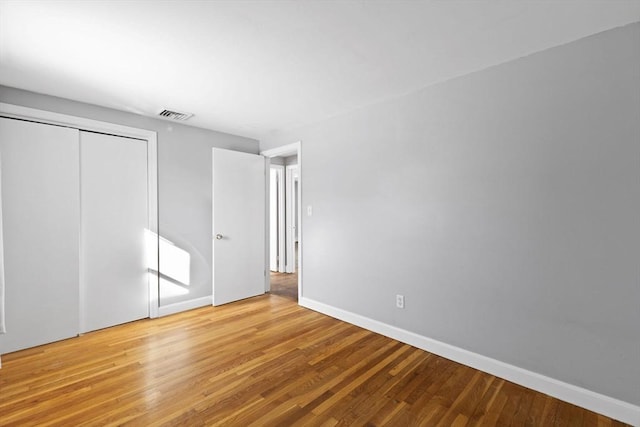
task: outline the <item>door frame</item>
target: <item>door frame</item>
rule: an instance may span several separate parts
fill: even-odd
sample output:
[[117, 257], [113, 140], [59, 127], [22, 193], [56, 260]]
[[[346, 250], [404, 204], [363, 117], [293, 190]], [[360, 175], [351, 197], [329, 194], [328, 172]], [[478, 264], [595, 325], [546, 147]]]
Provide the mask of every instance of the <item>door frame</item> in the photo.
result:
[[[262, 151], [259, 153], [268, 159], [275, 157], [297, 155], [298, 163], [298, 192], [297, 196], [298, 212], [298, 249], [299, 249], [297, 270], [298, 272], [298, 305], [303, 295], [303, 234], [302, 207], [302, 167], [301, 140], [293, 143]], [[269, 266], [269, 241], [267, 234], [266, 239], [266, 266], [267, 270]], [[269, 222], [269, 198], [266, 196], [266, 210], [267, 214], [265, 220], [268, 227]], [[270, 290], [270, 275], [266, 276], [266, 289]]]
[[[158, 257], [159, 250], [158, 241], [158, 184], [157, 161], [157, 132], [90, 119], [10, 104], [0, 102], [0, 115], [4, 117], [38, 122], [40, 123], [60, 126], [138, 139], [147, 141], [147, 177], [149, 229], [156, 237], [156, 243], [153, 248], [149, 247], [152, 252], [148, 254], [149, 258], [159, 262]], [[158, 317], [159, 301], [159, 271], [149, 271], [148, 277], [149, 281], [149, 318]]]

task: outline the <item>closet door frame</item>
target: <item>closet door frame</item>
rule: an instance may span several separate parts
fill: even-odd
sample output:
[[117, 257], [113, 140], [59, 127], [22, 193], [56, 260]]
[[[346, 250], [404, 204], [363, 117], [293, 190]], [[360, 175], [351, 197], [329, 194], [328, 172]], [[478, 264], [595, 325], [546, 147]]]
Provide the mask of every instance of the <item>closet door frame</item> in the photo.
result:
[[[45, 124], [49, 124], [114, 135], [139, 139], [147, 141], [147, 169], [149, 230], [155, 235], [157, 241], [158, 231], [158, 207], [157, 144], [157, 133], [153, 131], [68, 115], [4, 103], [0, 103], [0, 115], [5, 117], [33, 121]], [[156, 270], [153, 274], [149, 273], [149, 318], [158, 318], [159, 300], [159, 274]], [[158, 265], [158, 244], [149, 248], [150, 252], [151, 265]]]

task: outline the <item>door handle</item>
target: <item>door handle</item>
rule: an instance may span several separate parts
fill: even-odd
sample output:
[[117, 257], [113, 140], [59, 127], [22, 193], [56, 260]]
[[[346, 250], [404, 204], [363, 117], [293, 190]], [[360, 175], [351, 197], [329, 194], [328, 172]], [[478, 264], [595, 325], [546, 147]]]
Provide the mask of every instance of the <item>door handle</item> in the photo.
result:
[[221, 240], [223, 237], [223, 235], [221, 234], [216, 234], [215, 238], [218, 240]]

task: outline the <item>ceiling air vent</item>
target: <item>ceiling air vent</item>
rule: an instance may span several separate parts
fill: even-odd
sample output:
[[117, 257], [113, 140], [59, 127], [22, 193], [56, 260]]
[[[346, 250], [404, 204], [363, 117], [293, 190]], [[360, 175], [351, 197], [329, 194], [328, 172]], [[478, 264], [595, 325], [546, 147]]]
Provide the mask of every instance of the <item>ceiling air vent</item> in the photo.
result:
[[188, 119], [194, 115], [190, 113], [184, 113], [168, 110], [165, 109], [159, 113], [159, 116], [169, 119], [180, 121], [184, 121]]

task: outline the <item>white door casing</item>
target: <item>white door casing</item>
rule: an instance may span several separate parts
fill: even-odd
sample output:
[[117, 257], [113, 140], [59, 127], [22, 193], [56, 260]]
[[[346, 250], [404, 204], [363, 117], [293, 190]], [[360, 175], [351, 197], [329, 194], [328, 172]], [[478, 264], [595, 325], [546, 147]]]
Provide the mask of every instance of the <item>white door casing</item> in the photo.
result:
[[265, 290], [266, 260], [265, 248], [266, 186], [266, 162], [263, 156], [233, 151], [213, 148], [212, 153], [212, 203], [213, 289], [213, 305], [219, 305], [262, 294]]

